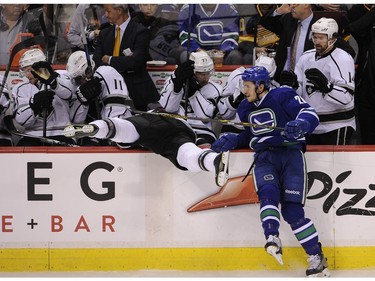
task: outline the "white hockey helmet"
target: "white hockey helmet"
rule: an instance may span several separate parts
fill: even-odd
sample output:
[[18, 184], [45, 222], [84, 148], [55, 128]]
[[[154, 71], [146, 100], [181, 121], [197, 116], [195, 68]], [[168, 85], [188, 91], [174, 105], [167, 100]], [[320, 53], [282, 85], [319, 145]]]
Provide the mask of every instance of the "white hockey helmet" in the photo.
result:
[[266, 68], [269, 73], [270, 78], [274, 78], [273, 77], [276, 71], [276, 64], [274, 59], [275, 58], [264, 55], [262, 55], [258, 57], [255, 63], [255, 66], [262, 66]]
[[194, 72], [212, 72], [214, 69], [214, 64], [212, 60], [209, 55], [205, 52], [203, 51], [199, 51], [201, 52], [192, 52], [190, 55], [189, 59], [193, 61], [194, 61]]
[[30, 66], [34, 64], [36, 62], [42, 61], [46, 61], [46, 57], [44, 53], [38, 48], [34, 48], [36, 49], [31, 49], [26, 51], [21, 57], [19, 61], [20, 69], [22, 69], [28, 66]]
[[[87, 74], [87, 70], [88, 64], [85, 52], [80, 50], [75, 52], [71, 54], [68, 60], [66, 67], [68, 74], [71, 79], [74, 79], [78, 77], [82, 77], [86, 78]], [[90, 60], [92, 69], [96, 66], [92, 58], [92, 56], [90, 56]]]
[[338, 25], [336, 21], [332, 18], [327, 18], [323, 17], [318, 20], [312, 25], [311, 30], [312, 33], [316, 33], [327, 34], [328, 38], [328, 40], [336, 36], [338, 32]]

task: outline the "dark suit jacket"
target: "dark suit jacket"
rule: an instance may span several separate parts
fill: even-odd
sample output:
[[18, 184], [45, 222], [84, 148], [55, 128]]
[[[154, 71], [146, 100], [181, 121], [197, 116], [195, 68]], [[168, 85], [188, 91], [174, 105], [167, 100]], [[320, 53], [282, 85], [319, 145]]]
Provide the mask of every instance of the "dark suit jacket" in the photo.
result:
[[[146, 62], [149, 55], [149, 50], [150, 34], [148, 30], [140, 24], [132, 21], [130, 21], [124, 33], [120, 47], [120, 55], [117, 57], [112, 57], [109, 65], [113, 67], [124, 77], [129, 93], [130, 97], [133, 101], [136, 109], [144, 111], [147, 110], [147, 104], [155, 102], [159, 100], [159, 94], [146, 68]], [[94, 54], [94, 60], [97, 67], [104, 64], [101, 60], [103, 55], [108, 55], [112, 56], [115, 39], [115, 27], [114, 25], [100, 31], [97, 44]], [[130, 56], [124, 56], [123, 51], [128, 48], [134, 53]]]
[[[291, 46], [293, 37], [295, 32], [297, 28], [298, 20], [292, 17], [293, 16], [289, 13], [279, 16], [272, 16], [273, 10], [271, 13], [262, 17], [259, 22], [262, 26], [278, 35], [280, 39], [276, 51], [275, 62], [277, 67], [274, 78], [278, 83], [279, 81], [280, 74], [283, 70], [284, 66], [287, 59], [287, 47]], [[335, 43], [337, 47], [342, 48], [354, 57], [355, 53], [354, 49], [346, 42], [340, 37], [339, 37], [336, 43]], [[314, 45], [310, 37], [310, 33], [311, 32], [307, 32], [305, 40], [304, 51], [306, 51], [314, 48]], [[316, 22], [321, 16], [314, 12], [314, 14], [309, 26], [308, 30], [310, 31], [312, 24]]]

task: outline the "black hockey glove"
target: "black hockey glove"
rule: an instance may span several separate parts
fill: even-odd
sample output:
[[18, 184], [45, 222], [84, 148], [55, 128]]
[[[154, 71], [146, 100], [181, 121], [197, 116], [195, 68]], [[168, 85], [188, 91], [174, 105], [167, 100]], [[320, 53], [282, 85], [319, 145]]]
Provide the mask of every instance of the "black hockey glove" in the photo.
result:
[[233, 108], [237, 109], [239, 105], [245, 97], [243, 93], [237, 88], [236, 88], [233, 94], [234, 95], [229, 96], [228, 100], [229, 102]]
[[47, 111], [47, 116], [52, 112], [53, 108], [53, 107], [52, 103], [54, 98], [55, 92], [52, 90], [43, 90], [38, 92], [32, 97], [31, 98], [29, 102], [30, 107], [33, 111], [35, 116], [37, 115], [42, 116], [43, 114], [43, 110], [46, 109]]
[[188, 84], [188, 96], [189, 98], [195, 94], [201, 87], [199, 83], [194, 76], [190, 78], [189, 77]]
[[285, 85], [293, 88], [294, 89], [298, 89], [299, 86], [296, 74], [292, 70], [288, 71], [285, 70], [281, 72], [279, 82], [280, 80], [280, 86]]
[[102, 90], [101, 79], [97, 77], [93, 77], [92, 79], [84, 83], [78, 87], [76, 92], [78, 100], [84, 105], [88, 105], [90, 101], [96, 98], [101, 94]]
[[319, 70], [315, 68], [311, 68], [306, 70], [305, 73], [307, 80], [307, 82], [312, 84], [314, 88], [324, 94], [331, 92], [333, 88], [333, 84], [330, 83], [325, 75]]
[[53, 70], [51, 65], [49, 62], [45, 61], [38, 61], [40, 62], [35, 62], [32, 66], [32, 68], [31, 72], [35, 78], [37, 78], [41, 83], [45, 84], [50, 85], [52, 89], [55, 89], [57, 85], [57, 81], [58, 73]]
[[174, 84], [174, 92], [178, 93], [179, 92], [180, 92], [187, 79], [193, 77], [194, 75], [194, 62], [190, 60], [186, 61], [188, 62], [185, 62], [179, 66], [177, 68], [172, 75], [172, 80]]

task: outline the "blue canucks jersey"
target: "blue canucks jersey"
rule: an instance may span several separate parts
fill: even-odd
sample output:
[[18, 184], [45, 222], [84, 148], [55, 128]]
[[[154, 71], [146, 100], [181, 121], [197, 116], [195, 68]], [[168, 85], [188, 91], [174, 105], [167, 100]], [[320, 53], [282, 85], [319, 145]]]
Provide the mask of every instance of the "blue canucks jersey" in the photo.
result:
[[239, 17], [238, 12], [234, 6], [230, 4], [217, 4], [212, 12], [205, 11], [204, 5], [200, 4], [187, 4], [182, 7], [178, 19], [180, 32], [179, 37], [181, 45], [187, 48], [190, 35], [190, 51], [195, 51], [200, 48], [207, 50], [216, 49], [222, 50], [228, 52], [238, 48], [239, 28]]
[[290, 144], [297, 144], [305, 146], [305, 137], [290, 140], [283, 137], [282, 132], [287, 122], [294, 120], [298, 118], [306, 120], [310, 123], [309, 135], [316, 128], [319, 123], [319, 119], [314, 109], [299, 96], [292, 88], [284, 86], [270, 90], [260, 101], [250, 103], [245, 98], [238, 107], [238, 114], [241, 121], [259, 125], [254, 127], [246, 126], [245, 131], [239, 134], [239, 147], [244, 147], [249, 146], [253, 149], [252, 142], [256, 141], [259, 145], [263, 140], [266, 146], [280, 147]]

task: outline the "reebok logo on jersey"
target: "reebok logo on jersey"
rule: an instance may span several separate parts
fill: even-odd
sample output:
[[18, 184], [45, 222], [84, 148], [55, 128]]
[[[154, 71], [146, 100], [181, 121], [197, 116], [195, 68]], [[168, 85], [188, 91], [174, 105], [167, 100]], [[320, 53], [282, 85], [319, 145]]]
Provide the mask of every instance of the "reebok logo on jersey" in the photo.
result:
[[300, 195], [300, 192], [299, 191], [291, 190], [286, 189], [285, 192], [285, 193], [290, 194]]

